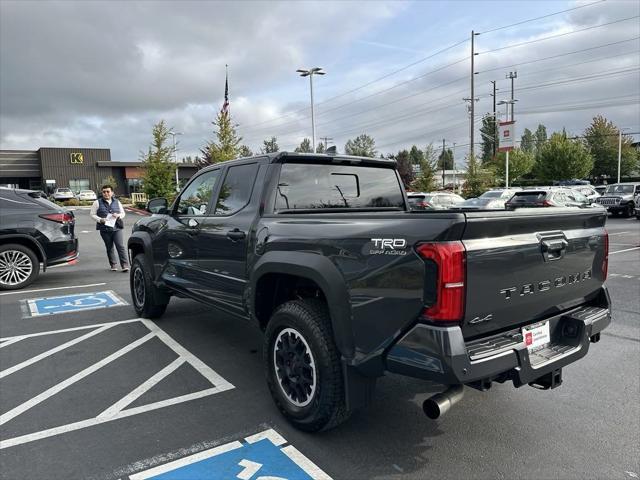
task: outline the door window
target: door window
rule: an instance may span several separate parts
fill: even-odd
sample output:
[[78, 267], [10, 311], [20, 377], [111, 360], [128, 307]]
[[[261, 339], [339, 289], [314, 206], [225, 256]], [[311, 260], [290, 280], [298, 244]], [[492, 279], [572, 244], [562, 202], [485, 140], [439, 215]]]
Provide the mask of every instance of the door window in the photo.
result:
[[256, 163], [242, 165], [232, 166], [228, 170], [217, 200], [215, 211], [214, 215], [230, 215], [235, 213], [242, 209], [249, 202], [259, 165]]
[[176, 210], [176, 215], [195, 216], [201, 216], [206, 214], [216, 183], [221, 170], [215, 170], [202, 174], [193, 180], [182, 193], [177, 205]]

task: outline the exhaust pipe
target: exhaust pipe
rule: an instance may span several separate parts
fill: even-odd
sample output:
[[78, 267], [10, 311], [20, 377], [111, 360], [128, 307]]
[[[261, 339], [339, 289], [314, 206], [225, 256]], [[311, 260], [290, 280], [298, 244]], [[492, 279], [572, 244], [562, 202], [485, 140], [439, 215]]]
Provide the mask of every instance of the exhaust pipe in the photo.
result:
[[427, 417], [433, 420], [437, 419], [449, 411], [451, 407], [463, 398], [464, 395], [463, 384], [455, 385], [450, 387], [444, 392], [437, 394], [423, 402], [423, 411]]

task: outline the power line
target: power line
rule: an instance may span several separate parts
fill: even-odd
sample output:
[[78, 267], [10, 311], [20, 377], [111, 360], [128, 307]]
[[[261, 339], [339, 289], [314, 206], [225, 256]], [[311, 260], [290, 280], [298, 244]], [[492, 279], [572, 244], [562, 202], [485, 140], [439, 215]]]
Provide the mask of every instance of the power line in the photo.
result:
[[633, 19], [636, 19], [640, 17], [640, 15], [636, 15], [634, 16], [588, 27], [545, 37], [524, 42], [509, 45], [477, 53], [477, 55], [481, 55], [489, 53], [517, 47], [534, 43], [542, 41], [565, 36], [590, 30], [610, 25], [619, 23]]
[[515, 63], [501, 66], [485, 70], [479, 71], [478, 74], [481, 74], [501, 70], [508, 68], [520, 66], [547, 60], [559, 58], [565, 56], [571, 55], [584, 52], [602, 48], [632, 41], [640, 39], [640, 36], [636, 36], [625, 40], [614, 42], [596, 46], [555, 55], [541, 58], [524, 62]]
[[483, 32], [478, 33], [478, 35], [482, 35], [509, 28], [527, 23], [538, 20], [551, 17], [560, 14], [576, 10], [583, 8], [590, 7], [597, 4], [602, 3], [607, 0], [601, 0], [588, 4], [582, 5], [564, 10], [560, 11], [534, 18], [521, 21], [507, 25], [499, 27], [494, 28]]

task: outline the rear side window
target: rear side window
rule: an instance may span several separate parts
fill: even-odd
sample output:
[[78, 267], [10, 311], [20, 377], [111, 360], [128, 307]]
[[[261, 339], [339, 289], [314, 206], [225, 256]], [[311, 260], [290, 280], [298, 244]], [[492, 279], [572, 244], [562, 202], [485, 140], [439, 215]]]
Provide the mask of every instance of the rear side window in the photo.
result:
[[275, 210], [284, 210], [354, 208], [404, 208], [404, 200], [395, 170], [388, 168], [357, 166], [318, 164], [307, 164], [285, 163], [282, 167], [276, 193]]
[[249, 202], [258, 170], [259, 165], [255, 163], [243, 165], [231, 166], [228, 170], [216, 204], [215, 215], [231, 215], [242, 209]]
[[538, 203], [544, 201], [546, 194], [545, 192], [518, 192], [511, 198], [510, 202], [527, 203]]

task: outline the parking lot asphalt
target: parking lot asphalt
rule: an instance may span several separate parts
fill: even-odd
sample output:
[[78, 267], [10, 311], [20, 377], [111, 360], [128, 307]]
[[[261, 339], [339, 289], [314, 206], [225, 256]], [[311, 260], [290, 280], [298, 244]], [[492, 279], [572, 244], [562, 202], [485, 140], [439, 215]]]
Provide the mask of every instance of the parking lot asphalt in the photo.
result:
[[[155, 322], [138, 320], [132, 307], [127, 274], [109, 271], [104, 248], [86, 209], [78, 209], [76, 231], [80, 240], [79, 264], [49, 270], [26, 290], [0, 293], [0, 479], [110, 479], [143, 478], [168, 465], [187, 463], [210, 455], [211, 471], [220, 473], [224, 461], [231, 465], [224, 473], [207, 477], [255, 479], [267, 474], [269, 458], [257, 462], [253, 435], [265, 432], [278, 440], [268, 446], [303, 465], [300, 471], [273, 466], [268, 475], [284, 478], [304, 478], [303, 470], [319, 478], [347, 479], [504, 478], [639, 478], [640, 445], [640, 220], [609, 218], [607, 226], [610, 236], [609, 289], [613, 303], [613, 322], [584, 359], [564, 369], [562, 387], [550, 391], [495, 385], [488, 393], [466, 389], [464, 399], [439, 421], [427, 420], [420, 407], [433, 389], [423, 381], [391, 375], [379, 380], [373, 404], [333, 431], [310, 435], [295, 430], [281, 418], [269, 395], [263, 372], [261, 333], [256, 328], [189, 300], [173, 298], [165, 315]], [[33, 300], [45, 297], [110, 291], [123, 304], [82, 311], [92, 300], [67, 300], [74, 312], [39, 315]], [[205, 470], [189, 470], [184, 478], [205, 477]], [[126, 219], [127, 232], [137, 216], [132, 211]]]

